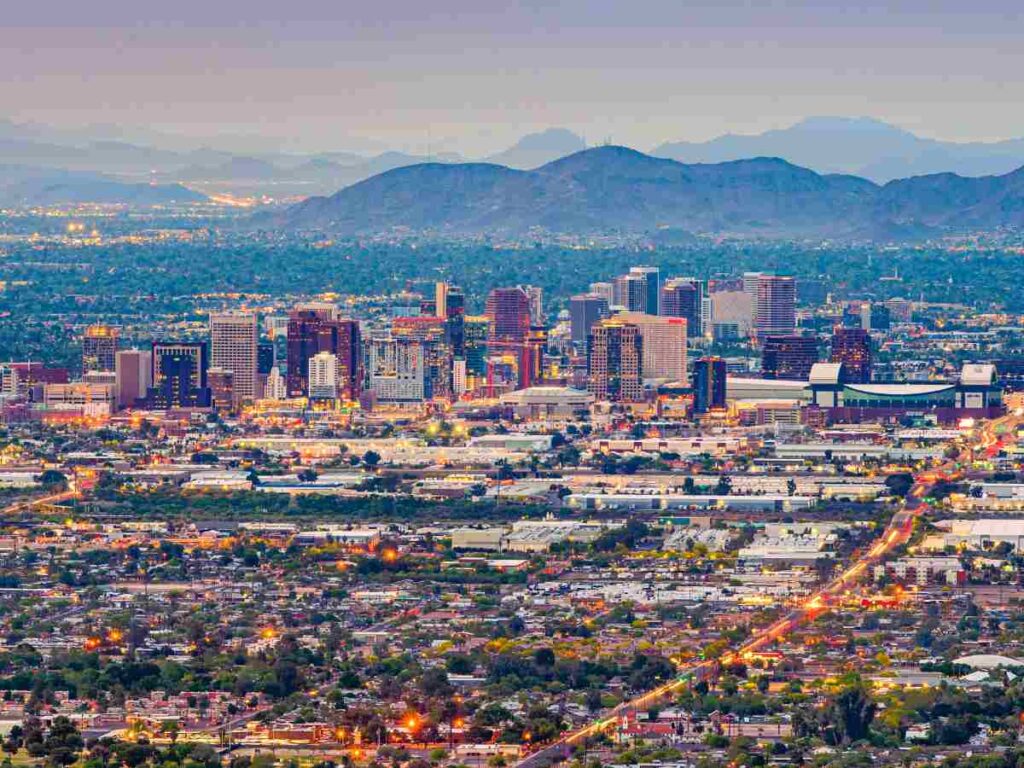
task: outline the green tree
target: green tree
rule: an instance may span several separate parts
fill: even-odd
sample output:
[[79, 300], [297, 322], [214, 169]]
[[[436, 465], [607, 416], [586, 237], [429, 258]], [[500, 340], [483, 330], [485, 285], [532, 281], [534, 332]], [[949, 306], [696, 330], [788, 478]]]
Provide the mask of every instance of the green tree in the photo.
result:
[[447, 672], [442, 667], [431, 667], [423, 672], [420, 678], [420, 688], [424, 695], [430, 698], [445, 698], [451, 696], [454, 690], [449, 680]]
[[885, 484], [892, 496], [905, 497], [909, 492], [913, 486], [914, 482], [913, 476], [909, 473], [899, 473], [887, 476]]
[[872, 700], [864, 683], [857, 682], [842, 689], [828, 701], [823, 711], [823, 725], [822, 732], [825, 740], [835, 746], [849, 744], [867, 738], [876, 712], [876, 705]]
[[62, 472], [52, 469], [47, 469], [37, 477], [37, 481], [49, 491], [65, 490], [68, 485], [68, 479]]
[[721, 475], [719, 478], [714, 491], [716, 495], [728, 495], [731, 493], [732, 481], [728, 475]]
[[84, 742], [80, 733], [73, 723], [65, 716], [58, 716], [53, 721], [43, 743], [45, 753], [48, 759], [48, 763], [53, 766], [65, 766], [70, 765], [78, 760], [78, 754], [84, 746]]

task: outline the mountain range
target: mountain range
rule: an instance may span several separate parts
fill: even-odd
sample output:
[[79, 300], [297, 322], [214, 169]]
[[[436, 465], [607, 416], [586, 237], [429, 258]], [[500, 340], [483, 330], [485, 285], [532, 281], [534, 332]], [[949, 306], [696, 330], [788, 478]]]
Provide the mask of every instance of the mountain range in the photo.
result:
[[778, 158], [757, 158], [710, 164], [688, 164], [644, 154], [625, 147], [607, 146], [581, 151], [528, 171], [483, 163], [446, 164], [426, 163], [391, 170], [343, 189], [329, 197], [313, 197], [262, 223], [293, 229], [319, 229], [350, 235], [409, 231], [453, 235], [498, 233], [522, 235], [534, 231], [569, 234], [650, 234], [668, 230], [705, 234], [789, 238], [909, 239], [959, 232], [1024, 226], [1024, 168], [1001, 176], [969, 178], [947, 173], [897, 180], [883, 185], [849, 174], [820, 174]]
[[981, 176], [1007, 173], [1024, 164], [1024, 138], [995, 142], [950, 142], [920, 137], [908, 131], [871, 118], [814, 117], [806, 119], [788, 128], [751, 135], [727, 134], [706, 142], [668, 142], [654, 148], [650, 154], [690, 163], [710, 163], [762, 156], [781, 157], [793, 163], [824, 173], [851, 173], [882, 183], [911, 176], [950, 172], [966, 176]]
[[[173, 185], [184, 185], [202, 193], [271, 198], [280, 202], [327, 194], [393, 169], [418, 164], [463, 164], [470, 160], [464, 153], [420, 155], [390, 150], [366, 155], [367, 143], [339, 138], [340, 146], [358, 146], [364, 151], [286, 152], [271, 148], [271, 144], [241, 137], [234, 144], [222, 137], [208, 145], [144, 130], [127, 132], [111, 125], [72, 130], [0, 120], [0, 166], [18, 166], [19, 185], [34, 173], [37, 187], [47, 187], [54, 173], [73, 172], [127, 185], [125, 194], [135, 195], [139, 184], [166, 186], [181, 194]], [[784, 129], [749, 135], [724, 135], [706, 142], [667, 142], [649, 151], [649, 155], [689, 163], [715, 163], [759, 157], [777, 157], [820, 174], [853, 174], [881, 184], [896, 179], [949, 171], [968, 177], [1006, 174], [1024, 163], [1024, 138], [1004, 141], [957, 143], [926, 138], [870, 118], [813, 117]], [[510, 147], [478, 161], [519, 170], [535, 169], [585, 149], [583, 138], [565, 128], [554, 128], [524, 135]], [[72, 202], [92, 194], [88, 187], [74, 186], [87, 177], [67, 178], [68, 186], [54, 186], [49, 195], [67, 194]], [[104, 194], [116, 193], [116, 187], [106, 187]]]

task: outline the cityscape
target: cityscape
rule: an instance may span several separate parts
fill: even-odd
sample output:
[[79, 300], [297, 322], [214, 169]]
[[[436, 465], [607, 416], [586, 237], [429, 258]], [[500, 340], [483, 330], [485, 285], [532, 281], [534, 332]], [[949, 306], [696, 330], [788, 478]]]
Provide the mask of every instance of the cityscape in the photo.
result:
[[0, 44], [0, 768], [1022, 768], [1024, 760], [1024, 90], [1018, 59], [1024, 12], [1004, 0], [873, 3], [473, 2], [179, 2], [175, 6], [58, 2], [6, 8]]
[[77, 359], [63, 367], [41, 358], [0, 364], [4, 434], [3, 463], [4, 744], [13, 759], [263, 763], [478, 765], [769, 763], [950, 759], [964, 751], [1002, 755], [1020, 736], [1015, 700], [1024, 509], [1019, 471], [1024, 410], [1013, 318], [952, 303], [834, 296], [826, 279], [753, 271], [712, 278], [663, 274], [658, 266], [636, 265], [571, 295], [554, 297], [529, 284], [492, 288], [477, 309], [463, 288], [449, 281], [411, 282], [400, 293], [358, 297], [312, 295], [293, 304], [257, 296], [218, 297], [218, 309], [155, 322], [146, 343], [139, 323], [88, 322], [70, 336]]

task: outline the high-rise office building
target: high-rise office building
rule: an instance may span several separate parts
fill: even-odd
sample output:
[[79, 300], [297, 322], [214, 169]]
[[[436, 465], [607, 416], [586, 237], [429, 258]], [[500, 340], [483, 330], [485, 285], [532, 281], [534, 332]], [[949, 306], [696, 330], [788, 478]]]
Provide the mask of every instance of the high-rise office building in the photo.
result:
[[465, 358], [453, 359], [452, 372], [453, 395], [457, 398], [464, 394], [468, 388], [467, 364]]
[[311, 401], [332, 401], [338, 399], [339, 393], [339, 364], [337, 356], [333, 351], [326, 350], [313, 355], [308, 362], [308, 396]]
[[614, 288], [613, 295], [613, 306], [626, 311], [643, 313], [647, 313], [648, 297], [648, 281], [644, 275], [630, 273], [615, 278], [613, 284]]
[[663, 317], [638, 313], [620, 313], [614, 317], [620, 322], [635, 326], [640, 330], [643, 354], [641, 364], [643, 379], [664, 379], [670, 381], [685, 381], [687, 377], [687, 319], [680, 317]]
[[267, 376], [262, 397], [269, 400], [284, 400], [288, 396], [286, 380], [278, 368], [274, 367]]
[[767, 379], [780, 379], [805, 380], [809, 377], [811, 369], [818, 360], [817, 340], [813, 337], [792, 335], [767, 336], [763, 342], [762, 361], [762, 376]]
[[858, 328], [836, 328], [832, 337], [830, 361], [836, 363], [842, 363], [842, 375], [844, 383], [870, 383], [872, 376], [872, 351], [870, 334], [865, 330]]
[[654, 315], [660, 314], [660, 302], [661, 290], [660, 271], [658, 267], [648, 266], [638, 266], [630, 268], [630, 274], [642, 278], [645, 292], [644, 307], [641, 311], [647, 314]]
[[491, 334], [491, 320], [486, 316], [466, 316], [464, 320], [464, 356], [466, 363], [467, 375], [471, 377], [485, 377], [487, 370], [487, 344]]
[[758, 339], [762, 340], [770, 336], [781, 336], [792, 335], [796, 328], [795, 313], [795, 282], [791, 276], [763, 275], [758, 276], [755, 329]]
[[[530, 337], [532, 321], [532, 306], [531, 297], [523, 287], [519, 286], [514, 288], [501, 288], [492, 290], [486, 301], [485, 313], [491, 320], [488, 354], [491, 358], [498, 357], [512, 361], [511, 366], [517, 371], [516, 382], [513, 386], [524, 387], [529, 386], [534, 374], [531, 364], [532, 356], [527, 343]], [[493, 365], [490, 365], [488, 376], [493, 381]]]
[[640, 330], [637, 326], [628, 324], [614, 318], [609, 318], [598, 323], [592, 327], [588, 347], [588, 389], [598, 401], [639, 402], [643, 400], [642, 360], [643, 346]]
[[354, 320], [338, 319], [333, 307], [325, 308], [298, 308], [291, 313], [289, 320], [287, 350], [287, 379], [289, 396], [300, 397], [308, 394], [308, 372], [309, 360], [316, 354], [326, 351], [334, 354], [338, 361], [338, 397], [348, 400], [356, 400], [361, 392], [363, 376], [361, 336], [359, 323]]
[[758, 295], [759, 285], [760, 279], [764, 273], [760, 272], [744, 272], [741, 279], [742, 291], [750, 297], [750, 324], [752, 328], [756, 327], [757, 317]]
[[394, 318], [392, 322], [391, 334], [396, 341], [407, 343], [416, 342], [420, 344], [424, 379], [425, 398], [447, 398], [451, 396], [452, 349], [448, 342], [448, 321], [433, 316], [429, 317], [416, 317]]
[[528, 335], [531, 324], [531, 303], [529, 295], [521, 286], [513, 288], [497, 288], [491, 291], [486, 300], [485, 315], [491, 319], [491, 341], [502, 343], [522, 343]]
[[[235, 401], [232, 407], [236, 407], [245, 402], [250, 402], [258, 398], [258, 325], [255, 313], [239, 312], [211, 313], [209, 324], [211, 343], [210, 360], [212, 368], [231, 372], [232, 390]], [[227, 407], [222, 403], [218, 403], [218, 407]]]
[[262, 398], [267, 397], [266, 392], [268, 378], [271, 372], [276, 366], [276, 345], [271, 341], [258, 342], [257, 351], [257, 397]]
[[116, 400], [118, 408], [134, 407], [139, 400], [144, 399], [151, 384], [152, 366], [152, 354], [150, 350], [127, 349], [118, 351], [115, 357], [115, 382]]
[[465, 334], [465, 295], [459, 287], [444, 283], [438, 283], [436, 287], [436, 315], [445, 320], [445, 334], [447, 343], [453, 356], [464, 356]]
[[419, 402], [431, 397], [430, 383], [426, 374], [426, 369], [423, 343], [415, 340], [386, 337], [371, 339], [369, 347], [369, 389], [376, 395], [378, 402], [403, 403]]
[[339, 396], [347, 400], [353, 401], [358, 400], [363, 388], [365, 373], [363, 363], [363, 355], [361, 329], [357, 320], [338, 320], [338, 340], [335, 352], [338, 359]]
[[208, 408], [211, 404], [211, 394], [207, 379], [209, 364], [206, 342], [158, 342], [152, 344], [152, 383], [147, 393], [148, 406], [157, 409], [180, 408]]
[[440, 281], [435, 284], [435, 291], [434, 308], [436, 316], [442, 318], [447, 318], [447, 311], [449, 286], [447, 282]]
[[118, 347], [118, 330], [114, 327], [106, 325], [91, 325], [85, 330], [82, 342], [82, 372], [87, 373], [92, 371], [115, 372], [115, 359]]
[[661, 315], [668, 317], [686, 318], [689, 337], [700, 338], [707, 332], [710, 318], [711, 308], [706, 281], [690, 277], [680, 277], [667, 280], [661, 289]]
[[699, 358], [694, 364], [693, 386], [694, 392], [694, 412], [698, 414], [706, 413], [711, 410], [720, 410], [726, 408], [727, 388], [727, 368], [725, 360], [719, 357], [711, 357]]
[[595, 294], [580, 294], [570, 298], [569, 304], [571, 340], [576, 349], [581, 352], [585, 352], [588, 338], [592, 325], [609, 316], [609, 303], [605, 297]]
[[544, 326], [546, 320], [543, 307], [543, 289], [538, 286], [527, 285], [522, 287], [529, 299], [530, 316], [531, 326], [540, 327]]
[[220, 411], [232, 411], [236, 409], [239, 401], [234, 389], [234, 376], [233, 371], [217, 367], [209, 367], [207, 374], [208, 382], [211, 395], [212, 405]]
[[334, 320], [333, 313], [319, 312], [313, 309], [296, 309], [290, 313], [287, 330], [286, 377], [289, 397], [302, 397], [308, 394], [308, 362], [315, 354], [326, 349], [333, 351], [332, 326]]

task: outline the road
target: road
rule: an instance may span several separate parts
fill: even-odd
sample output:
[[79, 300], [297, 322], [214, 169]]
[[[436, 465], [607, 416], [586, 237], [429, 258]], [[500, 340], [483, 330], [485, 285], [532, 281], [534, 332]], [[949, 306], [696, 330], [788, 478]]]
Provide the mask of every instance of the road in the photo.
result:
[[797, 608], [767, 627], [757, 631], [741, 645], [716, 660], [708, 660], [690, 668], [669, 682], [622, 703], [605, 713], [598, 719], [525, 757], [517, 764], [519, 768], [537, 768], [567, 759], [575, 745], [583, 742], [616, 724], [620, 717], [628, 713], [645, 710], [671, 697], [695, 680], [714, 672], [720, 664], [725, 664], [771, 644], [828, 610], [832, 601], [843, 593], [867, 571], [909, 540], [915, 520], [929, 508], [925, 499], [938, 482], [954, 478], [960, 472], [959, 462], [968, 461], [979, 449], [989, 454], [1001, 443], [1001, 435], [1018, 426], [1024, 419], [1024, 414], [1017, 412], [985, 423], [979, 431], [979, 439], [975, 444], [964, 447], [959, 455], [937, 468], [918, 473], [904, 502], [872, 545], [844, 570], [821, 587]]
[[0, 510], [0, 514], [5, 515], [11, 515], [15, 514], [48, 504], [54, 504], [74, 498], [78, 493], [74, 490], [70, 489], [62, 492], [28, 500], [14, 503]]

